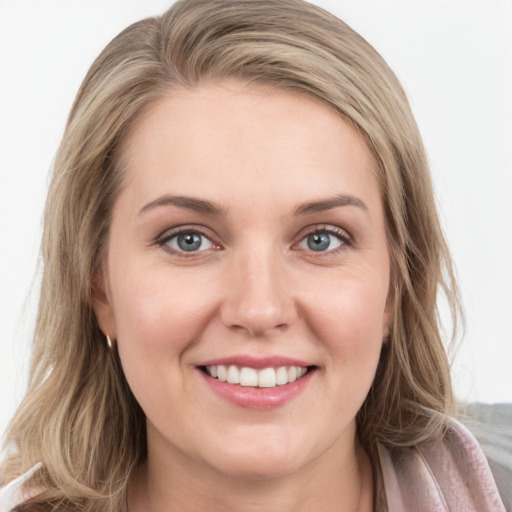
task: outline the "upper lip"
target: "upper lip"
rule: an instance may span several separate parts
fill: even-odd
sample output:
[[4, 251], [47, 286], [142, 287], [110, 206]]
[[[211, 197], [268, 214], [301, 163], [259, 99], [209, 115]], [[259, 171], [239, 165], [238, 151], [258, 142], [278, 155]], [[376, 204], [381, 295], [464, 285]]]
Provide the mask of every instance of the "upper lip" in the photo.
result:
[[200, 363], [196, 366], [214, 366], [223, 365], [228, 366], [232, 365], [242, 367], [247, 367], [257, 369], [261, 369], [273, 367], [276, 368], [284, 366], [293, 366], [304, 367], [313, 366], [311, 362], [283, 356], [270, 356], [260, 357], [248, 355], [234, 355], [232, 356], [212, 359]]

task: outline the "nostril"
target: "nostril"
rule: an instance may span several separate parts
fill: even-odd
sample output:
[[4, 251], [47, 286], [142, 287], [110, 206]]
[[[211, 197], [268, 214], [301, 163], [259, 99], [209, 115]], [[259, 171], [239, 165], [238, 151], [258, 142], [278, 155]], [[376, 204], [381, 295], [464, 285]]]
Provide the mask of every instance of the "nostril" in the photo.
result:
[[[221, 306], [221, 318], [225, 326], [239, 332], [245, 331], [252, 337], [262, 337], [273, 331], [280, 332], [287, 328], [297, 317], [295, 302], [285, 288], [280, 285], [278, 277], [262, 275], [261, 272], [253, 272], [245, 279], [239, 279], [227, 295]], [[243, 272], [249, 273], [247, 269]]]

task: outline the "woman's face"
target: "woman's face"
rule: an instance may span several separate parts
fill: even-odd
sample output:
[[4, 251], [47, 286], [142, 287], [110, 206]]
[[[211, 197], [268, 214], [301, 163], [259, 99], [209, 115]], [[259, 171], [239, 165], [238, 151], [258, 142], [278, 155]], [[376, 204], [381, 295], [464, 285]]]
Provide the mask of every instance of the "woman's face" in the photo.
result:
[[97, 292], [95, 307], [102, 330], [117, 341], [123, 368], [133, 393], [147, 416], [149, 461], [153, 457], [191, 469], [198, 468], [234, 476], [261, 477], [291, 474], [309, 465], [326, 464], [353, 453], [356, 415], [370, 388], [390, 321], [388, 294], [390, 267], [382, 202], [374, 172], [374, 161], [361, 135], [330, 108], [304, 95], [227, 82], [175, 91], [155, 104], [135, 125], [124, 145], [125, 183], [113, 209], [105, 277], [106, 297]]

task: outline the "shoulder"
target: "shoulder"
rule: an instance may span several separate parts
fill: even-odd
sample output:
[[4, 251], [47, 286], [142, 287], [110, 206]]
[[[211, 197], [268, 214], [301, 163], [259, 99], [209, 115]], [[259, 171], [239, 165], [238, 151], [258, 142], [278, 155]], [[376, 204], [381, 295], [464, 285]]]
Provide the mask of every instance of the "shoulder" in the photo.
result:
[[512, 404], [488, 404], [474, 403], [464, 407], [463, 414], [460, 419], [476, 438], [487, 459], [503, 501], [507, 510], [512, 511]]
[[505, 509], [488, 462], [477, 440], [463, 424], [456, 420], [451, 420], [445, 435], [441, 440], [424, 442], [412, 447], [388, 450], [379, 445], [379, 452], [381, 471], [388, 509], [393, 512], [410, 510], [421, 511], [475, 510], [493, 512], [504, 512]]
[[38, 463], [25, 473], [9, 483], [4, 487], [0, 488], [0, 512], [10, 512], [17, 506], [22, 504], [39, 493], [37, 489], [27, 487], [27, 483], [42, 466], [42, 464]]

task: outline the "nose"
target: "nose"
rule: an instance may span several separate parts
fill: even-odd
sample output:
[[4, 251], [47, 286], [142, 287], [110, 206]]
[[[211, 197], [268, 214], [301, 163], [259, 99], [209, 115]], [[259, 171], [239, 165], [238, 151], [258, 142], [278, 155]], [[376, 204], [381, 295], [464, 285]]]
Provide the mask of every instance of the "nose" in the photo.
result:
[[271, 333], [286, 330], [297, 316], [296, 307], [290, 282], [286, 277], [286, 271], [281, 257], [269, 250], [240, 256], [233, 264], [229, 270], [225, 299], [222, 305], [221, 318], [224, 324], [231, 329], [242, 331], [253, 337], [268, 337]]

